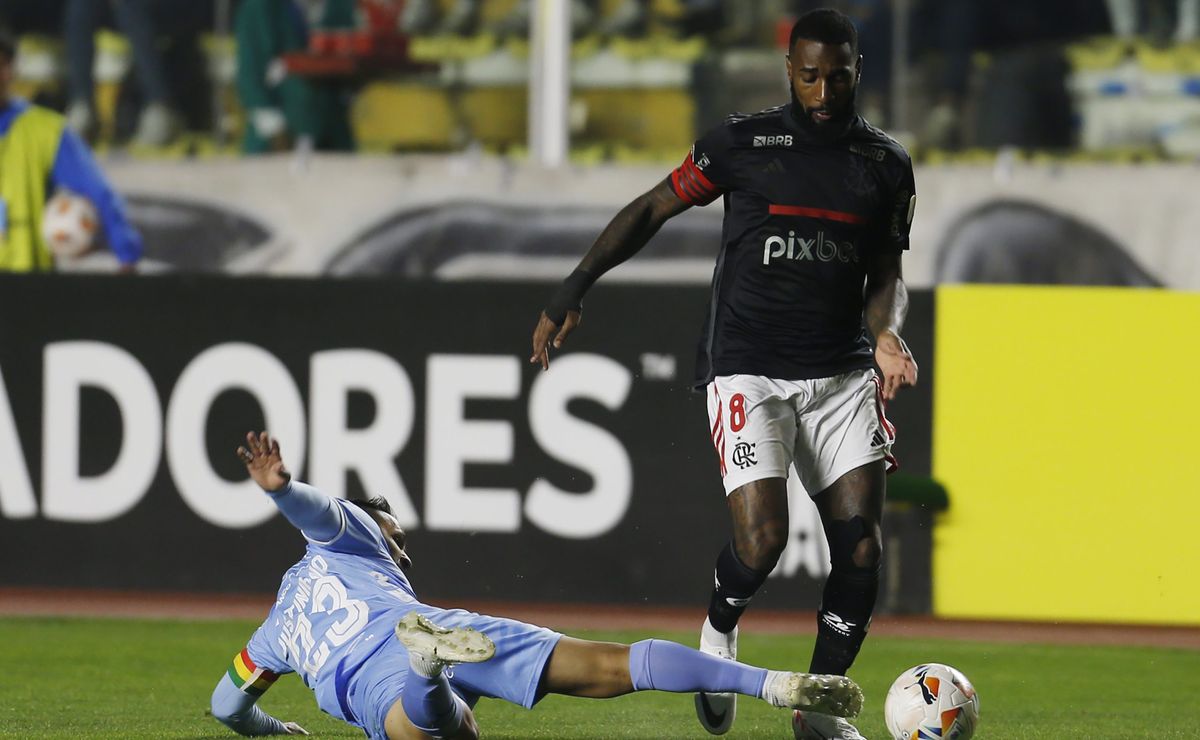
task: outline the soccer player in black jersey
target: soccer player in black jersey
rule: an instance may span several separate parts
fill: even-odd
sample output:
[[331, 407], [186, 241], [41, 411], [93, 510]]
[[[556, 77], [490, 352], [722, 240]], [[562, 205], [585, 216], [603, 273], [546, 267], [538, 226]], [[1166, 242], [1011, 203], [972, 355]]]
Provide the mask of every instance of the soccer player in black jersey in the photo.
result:
[[[903, 147], [857, 115], [854, 102], [862, 65], [853, 22], [837, 11], [822, 8], [802, 15], [792, 29], [787, 66], [792, 103], [755, 114], [733, 116], [698, 140], [685, 160], [667, 179], [623, 208], [552, 297], [533, 332], [531, 362], [548, 368], [550, 345], [559, 348], [580, 322], [583, 295], [596, 279], [640, 250], [665, 221], [690, 207], [723, 198], [725, 213], [722, 242], [713, 276], [711, 300], [698, 354], [697, 386], [707, 389], [710, 426], [733, 522], [733, 539], [717, 556], [714, 588], [701, 636], [701, 650], [735, 658], [738, 619], [779, 558], [788, 537], [787, 469], [792, 466], [818, 509], [830, 548], [831, 571], [824, 587], [811, 673], [846, 673], [863, 643], [875, 603], [882, 550], [880, 524], [894, 431], [884, 415], [884, 402], [917, 380], [917, 365], [899, 333], [908, 304], [900, 269], [916, 201], [911, 161]], [[793, 724], [798, 738], [862, 738], [850, 722], [798, 711]], [[696, 703], [700, 722], [719, 735], [731, 727], [735, 708], [733, 695], [699, 694]]]

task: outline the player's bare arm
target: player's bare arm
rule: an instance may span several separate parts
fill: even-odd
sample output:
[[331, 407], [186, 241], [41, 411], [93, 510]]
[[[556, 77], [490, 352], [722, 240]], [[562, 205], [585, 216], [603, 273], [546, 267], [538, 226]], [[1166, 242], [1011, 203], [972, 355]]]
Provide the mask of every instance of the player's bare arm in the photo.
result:
[[283, 464], [278, 441], [265, 432], [258, 433], [248, 432], [246, 436], [246, 444], [237, 448], [236, 453], [246, 467], [252, 479], [265, 491], [272, 492], [281, 490], [291, 481], [291, 475]]
[[559, 348], [581, 321], [581, 303], [583, 295], [601, 275], [633, 256], [647, 243], [666, 221], [690, 207], [674, 193], [667, 178], [662, 182], [621, 209], [602, 232], [575, 270], [556, 291], [549, 304], [541, 314], [533, 334], [530, 364], [541, 364], [543, 369], [548, 369], [551, 337], [555, 348]]
[[883, 250], [869, 259], [865, 292], [865, 317], [868, 329], [876, 339], [875, 360], [883, 375], [883, 396], [885, 400], [892, 400], [900, 388], [916, 385], [918, 370], [916, 362], [900, 334], [908, 307], [908, 293], [902, 278], [900, 252]]

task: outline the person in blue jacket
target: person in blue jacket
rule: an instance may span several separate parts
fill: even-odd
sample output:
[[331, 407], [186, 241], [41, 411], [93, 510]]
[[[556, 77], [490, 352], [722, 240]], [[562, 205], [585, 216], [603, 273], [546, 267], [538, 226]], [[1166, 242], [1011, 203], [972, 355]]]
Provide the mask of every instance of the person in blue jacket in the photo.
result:
[[143, 253], [142, 239], [127, 218], [121, 197], [112, 189], [83, 141], [66, 126], [63, 115], [9, 95], [14, 72], [15, 41], [7, 31], [0, 30], [0, 270], [21, 272], [48, 271], [54, 268], [54, 259], [42, 236], [42, 215], [49, 196], [58, 188], [64, 188], [91, 201], [95, 207], [109, 247], [117, 257], [123, 271], [132, 271]]

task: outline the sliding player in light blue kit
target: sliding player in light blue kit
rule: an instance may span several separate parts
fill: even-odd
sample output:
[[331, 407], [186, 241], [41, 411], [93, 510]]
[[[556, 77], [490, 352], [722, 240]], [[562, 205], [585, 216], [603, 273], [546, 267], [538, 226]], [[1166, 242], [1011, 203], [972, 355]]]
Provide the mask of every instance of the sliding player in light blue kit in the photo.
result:
[[641, 690], [735, 692], [781, 706], [854, 717], [862, 707], [862, 693], [847, 677], [771, 671], [705, 654], [666, 640], [646, 640], [630, 645], [579, 640], [534, 625], [420, 603], [405, 574], [412, 563], [405, 550], [406, 536], [382, 498], [354, 502], [332, 498], [292, 478], [284, 467], [277, 442], [263, 433], [247, 435], [247, 445], [237, 449], [251, 476], [309, 541], [304, 557], [285, 573], [274, 607], [217, 685], [212, 697], [213, 716], [242, 735], [309, 734], [296, 723], [278, 721], [254, 705], [281, 673], [296, 672], [313, 692], [322, 711], [363, 729], [369, 738], [405, 739], [445, 738], [473, 740], [480, 733], [471, 708], [480, 696], [499, 698], [530, 708], [548, 693], [603, 699]]

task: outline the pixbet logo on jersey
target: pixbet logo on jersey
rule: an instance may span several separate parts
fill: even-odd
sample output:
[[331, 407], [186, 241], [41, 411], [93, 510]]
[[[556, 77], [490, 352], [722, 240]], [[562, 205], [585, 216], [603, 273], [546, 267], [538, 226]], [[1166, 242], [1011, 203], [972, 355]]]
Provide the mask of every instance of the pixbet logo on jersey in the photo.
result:
[[855, 243], [848, 241], [836, 241], [825, 238], [825, 231], [818, 231], [816, 237], [808, 239], [797, 237], [795, 231], [789, 231], [786, 240], [783, 236], [774, 235], [767, 238], [764, 243], [763, 254], [763, 265], [769, 265], [772, 259], [785, 258], [790, 260], [832, 262], [836, 260], [846, 263], [852, 262], [859, 263], [859, 257]]

